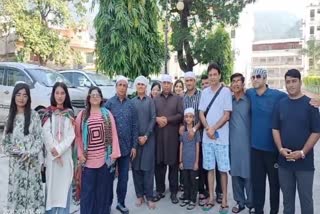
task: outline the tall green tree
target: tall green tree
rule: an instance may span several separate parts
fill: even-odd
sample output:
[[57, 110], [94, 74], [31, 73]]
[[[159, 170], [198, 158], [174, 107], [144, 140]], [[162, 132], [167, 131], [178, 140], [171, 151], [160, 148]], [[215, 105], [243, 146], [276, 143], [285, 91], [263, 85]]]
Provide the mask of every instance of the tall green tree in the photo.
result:
[[230, 82], [230, 77], [232, 73], [233, 67], [233, 54], [231, 44], [231, 39], [229, 34], [221, 24], [216, 27], [214, 32], [208, 34], [206, 39], [202, 40], [197, 40], [195, 43], [196, 48], [194, 52], [194, 58], [201, 59], [203, 64], [207, 64], [211, 62], [216, 62], [219, 66], [223, 72], [221, 78], [223, 82], [228, 83]]
[[319, 70], [320, 52], [320, 41], [314, 39], [310, 39], [312, 40], [307, 41], [307, 47], [303, 49], [302, 48], [302, 53], [311, 59], [311, 60], [308, 61], [312, 63], [309, 65], [311, 73], [315, 73], [318, 74], [320, 73]]
[[[75, 25], [75, 19], [83, 16], [86, 10], [84, 4], [87, 0], [5, 0], [0, 0], [0, 14], [5, 14], [6, 21], [2, 22], [0, 29], [4, 29], [8, 31], [12, 30], [16, 34], [19, 41], [23, 43], [23, 47], [19, 52], [19, 57], [21, 60], [25, 60], [32, 54], [38, 56], [41, 65], [45, 65], [49, 59], [57, 63], [64, 64], [72, 54], [72, 50], [68, 46], [69, 41], [58, 34], [57, 28], [67, 28]], [[72, 14], [72, 9], [76, 15]]]
[[111, 77], [115, 75], [124, 75], [128, 77], [133, 78], [139, 75], [143, 75], [147, 76], [153, 73], [159, 73], [163, 61], [164, 49], [159, 35], [157, 22], [159, 17], [157, 4], [156, 1], [146, 0], [97, 0], [99, 4], [99, 11], [94, 21], [96, 32], [96, 42], [97, 64], [97, 69]]
[[[207, 61], [212, 61], [202, 57], [209, 50], [201, 49], [195, 44], [210, 42], [210, 36], [214, 30], [214, 26], [220, 23], [228, 25], [235, 25], [237, 24], [240, 13], [246, 5], [255, 1], [256, 0], [169, 0], [160, 0], [162, 11], [165, 14], [166, 3], [170, 14], [168, 17], [171, 23], [172, 34], [171, 39], [172, 50], [177, 52], [177, 56], [180, 68], [184, 71], [192, 71], [194, 66], [200, 63], [204, 63]], [[177, 3], [182, 1], [184, 3], [184, 7], [182, 11], [179, 11], [176, 7]], [[211, 51], [217, 53], [224, 50], [219, 50], [215, 48]], [[205, 53], [200, 54], [201, 50]]]

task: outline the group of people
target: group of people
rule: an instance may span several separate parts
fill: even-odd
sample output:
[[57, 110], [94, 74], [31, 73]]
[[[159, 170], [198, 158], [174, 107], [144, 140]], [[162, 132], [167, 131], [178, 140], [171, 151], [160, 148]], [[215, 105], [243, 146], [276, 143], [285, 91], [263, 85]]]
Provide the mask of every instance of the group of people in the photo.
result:
[[[291, 69], [285, 75], [285, 82], [288, 94], [268, 87], [267, 82], [267, 71], [263, 69], [256, 69], [251, 73], [252, 89], [245, 89], [245, 77], [237, 72], [230, 77], [230, 88], [221, 83], [221, 71], [218, 65], [213, 63], [208, 66], [207, 75], [203, 75], [201, 79], [202, 90], [197, 89], [197, 80], [194, 72], [185, 72], [184, 81], [178, 80], [174, 84], [171, 75], [164, 74], [161, 79], [161, 83], [154, 82], [151, 87], [151, 93], [147, 94], [149, 82], [146, 77], [140, 76], [135, 79], [136, 95], [132, 100], [127, 97], [128, 79], [120, 75], [116, 82], [116, 95], [104, 103], [101, 91], [98, 87], [91, 87], [88, 92], [85, 109], [74, 117], [67, 86], [59, 81], [53, 87], [51, 97], [51, 106], [38, 112], [31, 110], [31, 99], [29, 86], [24, 83], [17, 83], [13, 92], [8, 119], [0, 149], [9, 156], [9, 180], [7, 212], [16, 213], [69, 213], [71, 200], [74, 173], [75, 169], [80, 170], [80, 214], [110, 214], [112, 205], [114, 180], [117, 176], [117, 210], [125, 214], [130, 213], [125, 203], [130, 168], [131, 167], [138, 208], [145, 202], [150, 209], [156, 209], [156, 202], [165, 197], [166, 187], [166, 172], [168, 167], [169, 190], [171, 202], [192, 211], [199, 204], [204, 212], [211, 210], [215, 203], [221, 203], [219, 213], [228, 213], [228, 172], [231, 176], [233, 197], [236, 203], [231, 209], [233, 213], [239, 213], [247, 207], [250, 213], [264, 214], [266, 177], [268, 177], [270, 192], [270, 214], [279, 213], [279, 194], [281, 189], [283, 194], [284, 214], [295, 214], [295, 195], [298, 188], [302, 214], [314, 214], [312, 192], [314, 172], [313, 148], [320, 136], [319, 100], [311, 100], [301, 92], [301, 76], [299, 70]], [[73, 150], [76, 150], [77, 162], [73, 160]], [[178, 190], [183, 190], [183, 194], [178, 198]]]

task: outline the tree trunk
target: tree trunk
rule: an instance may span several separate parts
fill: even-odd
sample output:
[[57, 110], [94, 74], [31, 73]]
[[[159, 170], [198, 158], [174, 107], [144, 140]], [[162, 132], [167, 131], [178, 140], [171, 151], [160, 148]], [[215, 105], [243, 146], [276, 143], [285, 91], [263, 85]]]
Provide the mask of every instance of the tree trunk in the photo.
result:
[[[183, 42], [181, 46], [177, 52], [178, 54], [178, 60], [180, 68], [185, 72], [189, 71], [193, 71], [193, 68], [195, 64], [194, 61], [192, 54], [192, 51], [190, 45], [190, 41], [185, 37]], [[188, 16], [190, 15], [190, 11], [189, 9], [191, 5], [192, 1], [188, 0], [184, 0], [184, 8], [180, 13], [180, 20], [181, 28], [187, 31], [188, 27]], [[186, 56], [184, 59], [183, 53], [185, 53], [185, 57]]]

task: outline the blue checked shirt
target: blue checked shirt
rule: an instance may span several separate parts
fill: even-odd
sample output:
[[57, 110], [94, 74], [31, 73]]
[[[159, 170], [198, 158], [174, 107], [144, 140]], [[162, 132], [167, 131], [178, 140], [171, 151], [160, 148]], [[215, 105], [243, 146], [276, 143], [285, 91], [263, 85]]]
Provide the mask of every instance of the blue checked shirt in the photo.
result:
[[131, 100], [126, 98], [121, 102], [118, 96], [116, 95], [109, 99], [105, 105], [106, 108], [110, 110], [115, 119], [117, 130], [119, 140], [121, 155], [124, 156], [130, 154], [132, 148], [137, 148], [138, 144], [138, 132], [137, 113]]

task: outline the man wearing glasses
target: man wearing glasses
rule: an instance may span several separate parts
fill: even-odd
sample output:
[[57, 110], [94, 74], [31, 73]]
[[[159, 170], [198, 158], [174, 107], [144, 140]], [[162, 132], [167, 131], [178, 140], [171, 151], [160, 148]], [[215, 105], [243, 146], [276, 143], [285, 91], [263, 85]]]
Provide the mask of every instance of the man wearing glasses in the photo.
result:
[[263, 210], [265, 201], [266, 176], [268, 176], [270, 195], [270, 214], [277, 214], [279, 211], [279, 194], [280, 190], [278, 176], [278, 152], [273, 139], [272, 132], [272, 113], [275, 105], [283, 98], [287, 96], [286, 94], [278, 90], [268, 88], [267, 83], [267, 70], [260, 68], [253, 70], [251, 78], [253, 88], [247, 90], [246, 93], [251, 103], [251, 157], [252, 159], [251, 164], [253, 192], [253, 202], [256, 214], [264, 214]]

